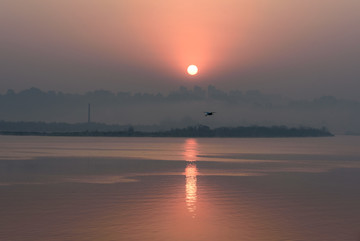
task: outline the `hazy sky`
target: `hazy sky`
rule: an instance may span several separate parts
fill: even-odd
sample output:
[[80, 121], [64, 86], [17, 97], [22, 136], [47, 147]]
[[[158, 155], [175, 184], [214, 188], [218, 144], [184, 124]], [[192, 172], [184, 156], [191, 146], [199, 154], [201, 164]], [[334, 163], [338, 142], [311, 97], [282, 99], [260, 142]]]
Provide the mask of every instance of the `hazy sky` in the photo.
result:
[[[20, 90], [33, 86], [48, 90], [60, 90], [74, 92], [100, 89], [157, 92], [176, 88], [180, 85], [189, 86], [197, 85], [204, 86], [211, 84], [219, 88], [253, 89], [301, 97], [330, 94], [342, 97], [357, 98], [360, 87], [360, 0], [354, 0], [220, 0], [199, 0], [195, 1], [169, 0], [0, 0], [0, 92], [4, 92], [9, 88]], [[186, 69], [189, 64], [196, 64], [199, 68], [199, 74], [195, 77], [189, 77], [186, 73]]]

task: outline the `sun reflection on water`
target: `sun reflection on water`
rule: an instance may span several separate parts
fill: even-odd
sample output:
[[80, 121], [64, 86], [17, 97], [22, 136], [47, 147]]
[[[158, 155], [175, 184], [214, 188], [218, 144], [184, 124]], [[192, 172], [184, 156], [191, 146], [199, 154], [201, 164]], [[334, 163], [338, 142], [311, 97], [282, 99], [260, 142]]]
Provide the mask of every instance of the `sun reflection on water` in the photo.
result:
[[198, 144], [195, 139], [187, 139], [185, 143], [185, 149], [184, 153], [185, 159], [187, 163], [185, 170], [186, 183], [185, 188], [186, 186], [186, 200], [185, 198], [187, 208], [190, 213], [191, 213], [193, 218], [196, 216], [195, 212], [196, 212], [197, 190], [197, 175], [198, 171], [196, 165], [196, 159], [198, 152], [197, 147], [198, 149]]

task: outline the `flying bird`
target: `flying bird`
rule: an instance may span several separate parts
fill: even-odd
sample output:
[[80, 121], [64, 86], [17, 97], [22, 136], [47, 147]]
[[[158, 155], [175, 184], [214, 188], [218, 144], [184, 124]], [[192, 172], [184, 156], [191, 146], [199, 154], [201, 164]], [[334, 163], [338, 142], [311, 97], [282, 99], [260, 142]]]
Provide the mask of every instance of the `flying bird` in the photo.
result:
[[205, 116], [210, 116], [214, 114], [215, 113], [217, 112], [204, 112], [205, 114]]

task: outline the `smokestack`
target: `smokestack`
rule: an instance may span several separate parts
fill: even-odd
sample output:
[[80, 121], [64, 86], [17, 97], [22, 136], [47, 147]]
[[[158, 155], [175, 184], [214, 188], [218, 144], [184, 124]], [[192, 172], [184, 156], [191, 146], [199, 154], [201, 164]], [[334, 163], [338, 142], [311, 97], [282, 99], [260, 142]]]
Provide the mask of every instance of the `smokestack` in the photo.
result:
[[88, 107], [88, 123], [92, 122], [91, 121], [90, 114], [90, 107], [91, 107], [89, 102]]

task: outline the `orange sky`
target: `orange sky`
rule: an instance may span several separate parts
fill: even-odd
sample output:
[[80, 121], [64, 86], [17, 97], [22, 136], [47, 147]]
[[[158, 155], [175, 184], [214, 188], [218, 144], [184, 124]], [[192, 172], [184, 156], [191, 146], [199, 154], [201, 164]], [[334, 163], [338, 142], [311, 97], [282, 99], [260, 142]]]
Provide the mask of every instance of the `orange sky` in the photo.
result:
[[360, 53], [355, 50], [360, 40], [359, 15], [360, 4], [358, 0], [337, 1], [333, 0], [295, 0], [291, 1], [245, 0], [241, 1], [229, 0], [218, 1], [212, 0], [187, 1], [171, 0], [105, 0], [101, 1], [89, 0], [3, 0], [0, 4], [0, 29], [1, 33], [0, 46], [4, 53], [0, 60], [3, 64], [0, 77], [4, 83], [2, 91], [7, 88], [23, 88], [34, 86], [50, 89], [67, 89], [81, 90], [86, 83], [89, 89], [100, 88], [135, 89], [140, 86], [154, 91], [181, 85], [187, 81], [186, 69], [189, 64], [197, 64], [200, 70], [195, 83], [204, 84], [213, 84], [226, 88], [248, 88], [274, 91], [281, 86], [288, 90], [292, 86], [303, 89], [316, 87], [318, 92], [327, 80], [334, 84], [328, 92], [338, 90], [337, 81], [341, 78], [353, 89], [360, 74], [352, 63], [359, 59]]

